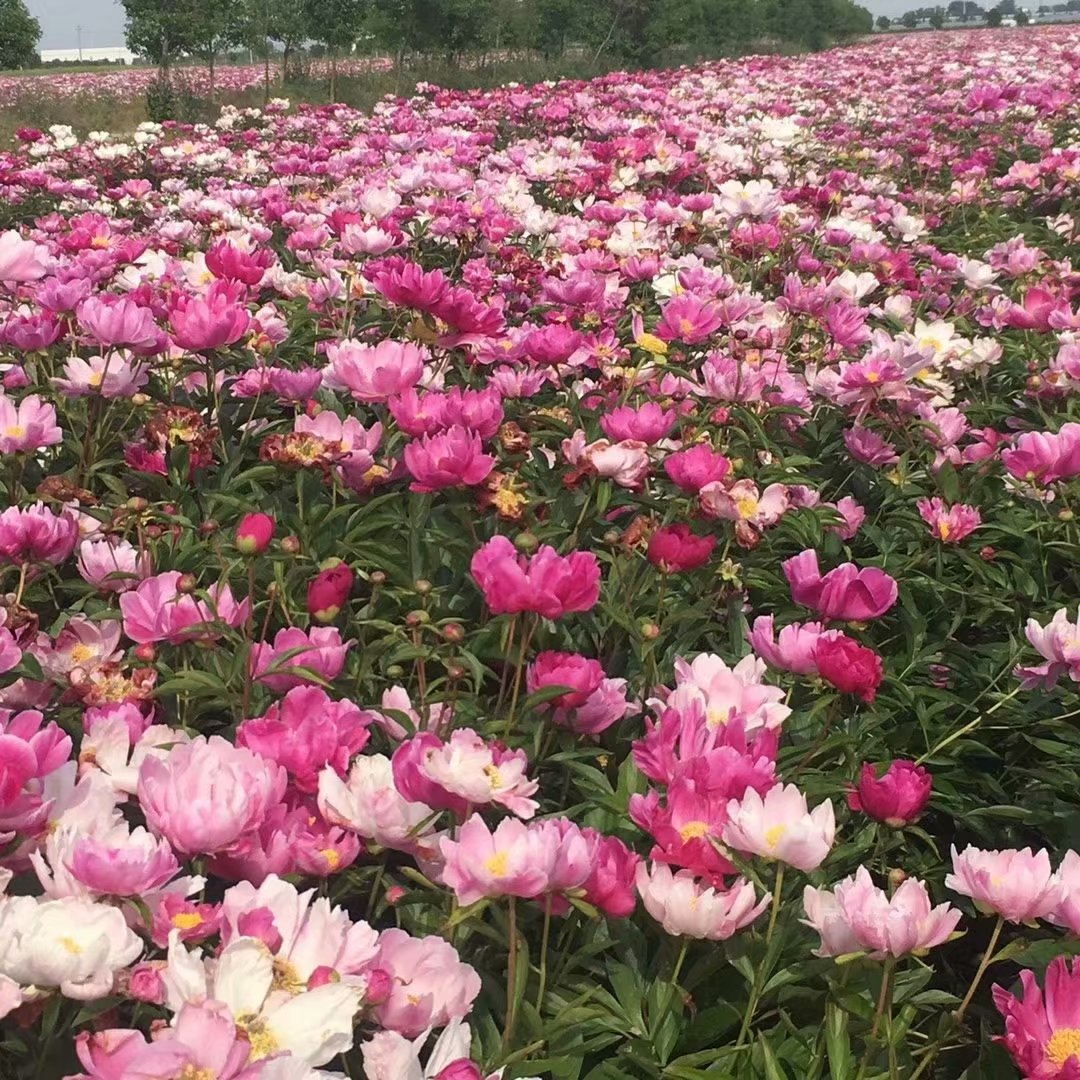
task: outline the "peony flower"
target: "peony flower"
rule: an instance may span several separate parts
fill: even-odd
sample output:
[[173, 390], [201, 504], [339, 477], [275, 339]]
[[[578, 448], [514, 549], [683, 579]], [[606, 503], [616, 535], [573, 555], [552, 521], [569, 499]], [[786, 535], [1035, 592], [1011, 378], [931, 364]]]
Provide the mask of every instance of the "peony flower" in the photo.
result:
[[864, 763], [857, 787], [848, 793], [848, 805], [852, 810], [863, 813], [894, 828], [899, 828], [917, 821], [929, 800], [932, 787], [932, 779], [926, 769], [907, 760], [897, 759], [890, 763], [884, 774], [879, 779], [871, 763]]
[[1080, 1075], [1080, 965], [1074, 960], [1071, 965], [1066, 956], [1057, 956], [1050, 962], [1045, 975], [1045, 994], [1041, 992], [1032, 971], [1022, 970], [1019, 977], [1023, 993], [1019, 998], [998, 985], [992, 987], [993, 1002], [1005, 1021], [1005, 1034], [994, 1039], [1004, 1045], [1024, 1077], [1034, 1080], [1073, 1080]]
[[57, 425], [56, 412], [52, 405], [43, 402], [39, 395], [29, 395], [17, 404], [0, 391], [0, 454], [29, 453], [61, 442], [63, 437], [62, 429]]
[[132, 397], [145, 385], [149, 376], [144, 365], [131, 363], [130, 357], [115, 352], [108, 356], [97, 356], [87, 359], [71, 357], [64, 363], [64, 378], [53, 378], [51, 382], [71, 398], [98, 395], [108, 400]]
[[1061, 891], [1058, 906], [1048, 917], [1054, 924], [1068, 928], [1074, 934], [1080, 934], [1080, 855], [1071, 849], [1066, 852], [1058, 869], [1057, 876], [1061, 884]]
[[778, 635], [774, 635], [774, 622], [772, 615], [757, 617], [746, 635], [752, 649], [772, 667], [803, 675], [817, 675], [816, 646], [824, 630], [823, 625], [815, 622], [789, 624], [781, 629]]
[[883, 679], [883, 666], [881, 657], [875, 651], [864, 646], [839, 631], [828, 631], [818, 636], [814, 648], [814, 659], [819, 674], [824, 680], [844, 693], [854, 694], [867, 703], [873, 703], [878, 689]]
[[552, 547], [543, 544], [531, 557], [519, 555], [511, 542], [503, 536], [495, 536], [475, 552], [471, 562], [471, 574], [483, 592], [488, 608], [496, 614], [532, 611], [552, 619], [574, 612], [592, 610], [599, 598], [600, 567], [595, 555], [589, 552], [575, 551], [560, 557]]
[[646, 908], [668, 934], [708, 940], [726, 940], [758, 918], [772, 900], [768, 895], [757, 902], [753, 885], [744, 879], [738, 877], [729, 888], [703, 887], [689, 870], [681, 870], [674, 874], [666, 864], [655, 863], [650, 866], [642, 863], [637, 867], [636, 886]]
[[307, 609], [314, 619], [321, 623], [328, 623], [333, 621], [347, 602], [354, 584], [354, 574], [350, 567], [341, 562], [320, 571], [309, 583], [307, 593]]
[[647, 556], [652, 563], [665, 573], [683, 572], [699, 568], [709, 561], [716, 544], [716, 538], [712, 536], [700, 537], [695, 535], [687, 524], [678, 523], [655, 530], [648, 541]]
[[670, 454], [664, 460], [664, 469], [671, 480], [683, 491], [689, 494], [696, 494], [708, 485], [723, 482], [731, 469], [731, 463], [724, 455], [711, 449], [707, 444], [699, 443], [689, 449]]
[[1063, 675], [1068, 674], [1072, 681], [1080, 683], [1080, 618], [1075, 622], [1069, 621], [1067, 609], [1063, 608], [1057, 611], [1049, 622], [1044, 626], [1034, 619], [1029, 619], [1025, 628], [1025, 634], [1029, 642], [1048, 662], [1041, 665], [1030, 667], [1018, 666], [1013, 672], [1022, 682], [1022, 688], [1029, 689], [1036, 687], [1052, 688]]
[[981, 515], [978, 509], [964, 504], [956, 504], [950, 507], [937, 497], [929, 499], [919, 499], [916, 504], [919, 514], [929, 527], [932, 535], [943, 543], [956, 544], [972, 533], [981, 523]]
[[475, 486], [483, 482], [493, 468], [495, 459], [483, 453], [480, 435], [454, 424], [443, 432], [412, 441], [404, 449], [404, 462], [413, 479], [409, 489], [416, 492], [427, 493], [451, 487]]
[[755, 731], [760, 728], [778, 729], [790, 714], [790, 710], [783, 702], [785, 695], [781, 688], [764, 684], [765, 663], [752, 656], [743, 657], [732, 669], [715, 654], [701, 654], [690, 661], [680, 658], [675, 660], [676, 687], [663, 704], [672, 709], [685, 712], [699, 708], [708, 727], [717, 728], [739, 720], [745, 732]]
[[821, 934], [821, 946], [816, 955], [829, 956], [865, 950], [878, 958], [889, 956], [898, 957], [911, 953], [919, 954], [948, 940], [961, 917], [961, 912], [946, 903], [932, 908], [925, 883], [908, 877], [890, 897], [884, 890], [875, 887], [868, 870], [863, 866], [829, 892], [807, 886], [804, 892], [804, 906], [807, 916], [806, 922]]
[[544, 834], [512, 818], [504, 819], [492, 833], [479, 815], [473, 815], [459, 828], [456, 841], [444, 836], [440, 841], [440, 848], [444, 861], [442, 880], [455, 894], [460, 905], [467, 906], [485, 897], [512, 896], [530, 898], [540, 895], [548, 889], [548, 876], [543, 866], [549, 857], [543, 850]]
[[945, 878], [945, 886], [958, 894], [970, 897], [981, 912], [994, 913], [1011, 923], [1031, 923], [1050, 916], [1057, 908], [1061, 897], [1061, 882], [1052, 870], [1049, 855], [1045, 848], [1035, 853], [1031, 849], [983, 850], [969, 846], [961, 853], [952, 847], [953, 873]]
[[526, 686], [530, 695], [549, 687], [565, 687], [567, 691], [545, 701], [545, 705], [569, 709], [575, 709], [585, 704], [604, 679], [604, 670], [598, 661], [572, 653], [548, 651], [539, 653], [526, 670]]
[[264, 513], [249, 513], [242, 518], [235, 531], [235, 545], [241, 553], [249, 556], [259, 554], [265, 551], [273, 537], [276, 525], [273, 517]]
[[819, 569], [816, 550], [808, 549], [782, 563], [794, 602], [817, 611], [826, 619], [863, 621], [879, 617], [896, 603], [898, 592], [897, 582], [890, 575], [877, 568], [858, 568], [852, 563], [845, 563], [822, 576]]
[[381, 1026], [412, 1038], [433, 1027], [439, 1027], [467, 1015], [481, 988], [480, 978], [471, 966], [462, 962], [455, 948], [442, 938], [434, 935], [418, 938], [411, 937], [401, 929], [391, 928], [380, 934], [378, 951], [371, 964], [372, 968], [386, 972], [389, 977], [390, 992], [386, 999], [375, 1007], [375, 1018]]
[[180, 868], [167, 841], [154, 838], [143, 827], [128, 831], [126, 825], [99, 835], [87, 834], [75, 839], [66, 869], [85, 887], [95, 893], [116, 896], [140, 896], [160, 888], [179, 873]]
[[116, 972], [134, 961], [142, 953], [143, 943], [127, 926], [122, 912], [117, 908], [74, 897], [40, 902], [29, 896], [5, 897], [0, 902], [0, 974], [21, 986], [41, 989], [58, 988], [64, 996], [78, 1000], [91, 1000], [104, 997], [112, 991]]
[[356, 400], [370, 402], [385, 401], [408, 390], [422, 379], [426, 354], [422, 349], [412, 344], [386, 340], [372, 347], [353, 340], [346, 340], [327, 347], [326, 353], [329, 363], [323, 372], [324, 384], [331, 389], [349, 391]]
[[190, 352], [209, 352], [235, 344], [248, 331], [252, 320], [245, 307], [238, 301], [236, 288], [224, 282], [216, 282], [202, 296], [179, 295], [172, 300], [169, 316], [173, 339], [180, 348]]
[[295, 687], [311, 682], [309, 672], [330, 683], [340, 675], [350, 643], [343, 643], [336, 627], [315, 627], [306, 632], [294, 626], [278, 630], [272, 642], [257, 642], [253, 644], [250, 659], [252, 677], [263, 683], [276, 693], [283, 693]]
[[214, 625], [219, 622], [235, 627], [245, 623], [250, 609], [250, 597], [237, 604], [228, 584], [211, 586], [207, 591], [210, 604], [180, 591], [182, 573], [172, 570], [144, 579], [133, 590], [125, 592], [120, 599], [124, 633], [132, 640], [140, 644], [164, 641], [173, 644], [200, 639], [211, 639], [215, 636]]
[[0, 282], [13, 283], [36, 281], [44, 277], [51, 257], [47, 248], [30, 240], [23, 239], [17, 230], [7, 230], [0, 234]]
[[125, 592], [136, 587], [140, 581], [149, 576], [152, 570], [149, 552], [141, 552], [125, 540], [88, 539], [79, 544], [77, 568], [83, 579], [103, 592]]
[[235, 747], [219, 736], [199, 737], [172, 749], [165, 757], [147, 756], [139, 769], [137, 795], [148, 824], [157, 835], [165, 837], [176, 851], [184, 855], [211, 854], [223, 850], [260, 824], [270, 807], [282, 798], [286, 782], [286, 770], [243, 747]]
[[769, 789], [763, 797], [753, 788], [748, 788], [741, 800], [731, 800], [727, 809], [729, 819], [722, 832], [723, 842], [739, 851], [753, 854], [768, 860], [777, 860], [807, 872], [817, 868], [829, 853], [834, 841], [835, 823], [832, 803], [826, 800], [810, 812], [804, 794], [794, 785], [778, 785]]

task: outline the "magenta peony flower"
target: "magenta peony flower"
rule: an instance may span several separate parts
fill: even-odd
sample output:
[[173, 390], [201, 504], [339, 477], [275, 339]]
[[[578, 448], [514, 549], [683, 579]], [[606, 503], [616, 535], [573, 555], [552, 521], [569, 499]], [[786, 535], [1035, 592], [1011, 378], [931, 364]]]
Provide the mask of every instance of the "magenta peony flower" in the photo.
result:
[[857, 787], [848, 793], [848, 806], [855, 811], [860, 811], [897, 829], [917, 821], [929, 800], [932, 788], [932, 778], [925, 768], [903, 759], [896, 759], [890, 763], [885, 773], [879, 779], [872, 764], [863, 763]]
[[698, 537], [687, 524], [678, 523], [655, 530], [648, 541], [647, 556], [650, 562], [666, 573], [683, 572], [699, 568], [709, 561], [716, 544], [716, 536]]
[[454, 424], [441, 433], [414, 440], [404, 448], [404, 462], [414, 479], [409, 488], [414, 492], [427, 493], [451, 487], [474, 486], [483, 482], [494, 466], [495, 458], [483, 453], [480, 435]]
[[872, 703], [883, 678], [883, 666], [881, 656], [839, 631], [827, 631], [819, 636], [814, 647], [814, 659], [819, 674], [824, 680], [844, 693], [854, 694], [866, 703]]
[[992, 989], [994, 1004], [1004, 1018], [1005, 1034], [994, 1039], [1004, 1045], [1024, 1077], [1034, 1080], [1077, 1080], [1080, 1076], [1080, 964], [1059, 955], [1050, 962], [1045, 975], [1045, 993], [1041, 992], [1032, 971], [1020, 971], [1022, 997], [1018, 997], [996, 984]]
[[931, 535], [943, 543], [956, 544], [972, 533], [981, 523], [981, 514], [977, 508], [963, 504], [956, 504], [949, 507], [938, 496], [928, 499], [919, 499], [916, 504], [920, 516], [930, 527]]
[[226, 347], [239, 341], [250, 327], [251, 318], [243, 304], [239, 302], [237, 289], [222, 282], [217, 282], [202, 296], [179, 295], [172, 302], [169, 317], [173, 340], [182, 349], [192, 352], [208, 352]]
[[333, 681], [341, 672], [350, 643], [343, 643], [336, 627], [315, 627], [306, 632], [294, 626], [278, 630], [272, 642], [257, 642], [253, 644], [250, 660], [252, 676], [277, 693], [281, 693], [311, 681], [305, 670], [312, 672], [327, 682]]
[[877, 568], [859, 568], [852, 563], [845, 563], [822, 576], [819, 569], [817, 553], [812, 549], [808, 549], [782, 563], [794, 602], [817, 611], [826, 619], [862, 621], [880, 617], [896, 603], [898, 592], [897, 582], [890, 575]]
[[696, 494], [704, 487], [709, 484], [722, 482], [730, 472], [731, 466], [729, 459], [706, 444], [700, 443], [691, 448], [670, 454], [664, 460], [664, 469], [668, 476], [680, 489], [689, 494]]

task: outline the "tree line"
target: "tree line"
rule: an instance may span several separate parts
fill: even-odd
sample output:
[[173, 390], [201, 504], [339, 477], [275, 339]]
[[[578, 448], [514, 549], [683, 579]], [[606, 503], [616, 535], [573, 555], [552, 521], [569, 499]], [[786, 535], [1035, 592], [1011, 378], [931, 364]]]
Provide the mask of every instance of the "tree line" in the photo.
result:
[[851, 0], [121, 0], [127, 16], [127, 44], [132, 50], [158, 64], [165, 73], [180, 57], [198, 58], [213, 66], [215, 58], [232, 49], [244, 49], [266, 58], [280, 52], [287, 78], [293, 62], [312, 51], [331, 59], [359, 52], [387, 52], [399, 61], [411, 55], [442, 56], [451, 60], [467, 53], [523, 49], [555, 59], [572, 49], [594, 58], [640, 66], [742, 51], [753, 45], [771, 41], [813, 50], [873, 30], [871, 14]]

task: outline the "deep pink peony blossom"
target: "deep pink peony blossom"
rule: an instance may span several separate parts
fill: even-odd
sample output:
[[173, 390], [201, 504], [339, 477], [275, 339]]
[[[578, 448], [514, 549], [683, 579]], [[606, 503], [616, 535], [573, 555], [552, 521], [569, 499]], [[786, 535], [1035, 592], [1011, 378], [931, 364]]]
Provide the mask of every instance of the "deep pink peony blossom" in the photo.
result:
[[905, 759], [896, 759], [890, 763], [886, 771], [879, 777], [871, 763], [863, 763], [857, 787], [848, 793], [849, 807], [896, 828], [913, 823], [920, 817], [931, 795], [932, 778], [926, 769]]
[[844, 563], [823, 576], [819, 570], [817, 553], [812, 549], [808, 549], [782, 563], [795, 603], [811, 608], [827, 619], [862, 621], [879, 617], [890, 609], [897, 601], [898, 587], [894, 578], [878, 568], [859, 568], [852, 563]]

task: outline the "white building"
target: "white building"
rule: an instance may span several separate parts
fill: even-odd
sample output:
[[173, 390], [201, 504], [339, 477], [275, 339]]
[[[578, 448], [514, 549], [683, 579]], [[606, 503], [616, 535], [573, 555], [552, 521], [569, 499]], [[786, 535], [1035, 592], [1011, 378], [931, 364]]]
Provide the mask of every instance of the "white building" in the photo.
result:
[[41, 50], [40, 54], [42, 62], [46, 64], [52, 61], [83, 62], [108, 61], [114, 62], [121, 61], [126, 64], [130, 64], [136, 60], [135, 54], [125, 47], [97, 47], [87, 46], [82, 48], [54, 49]]

